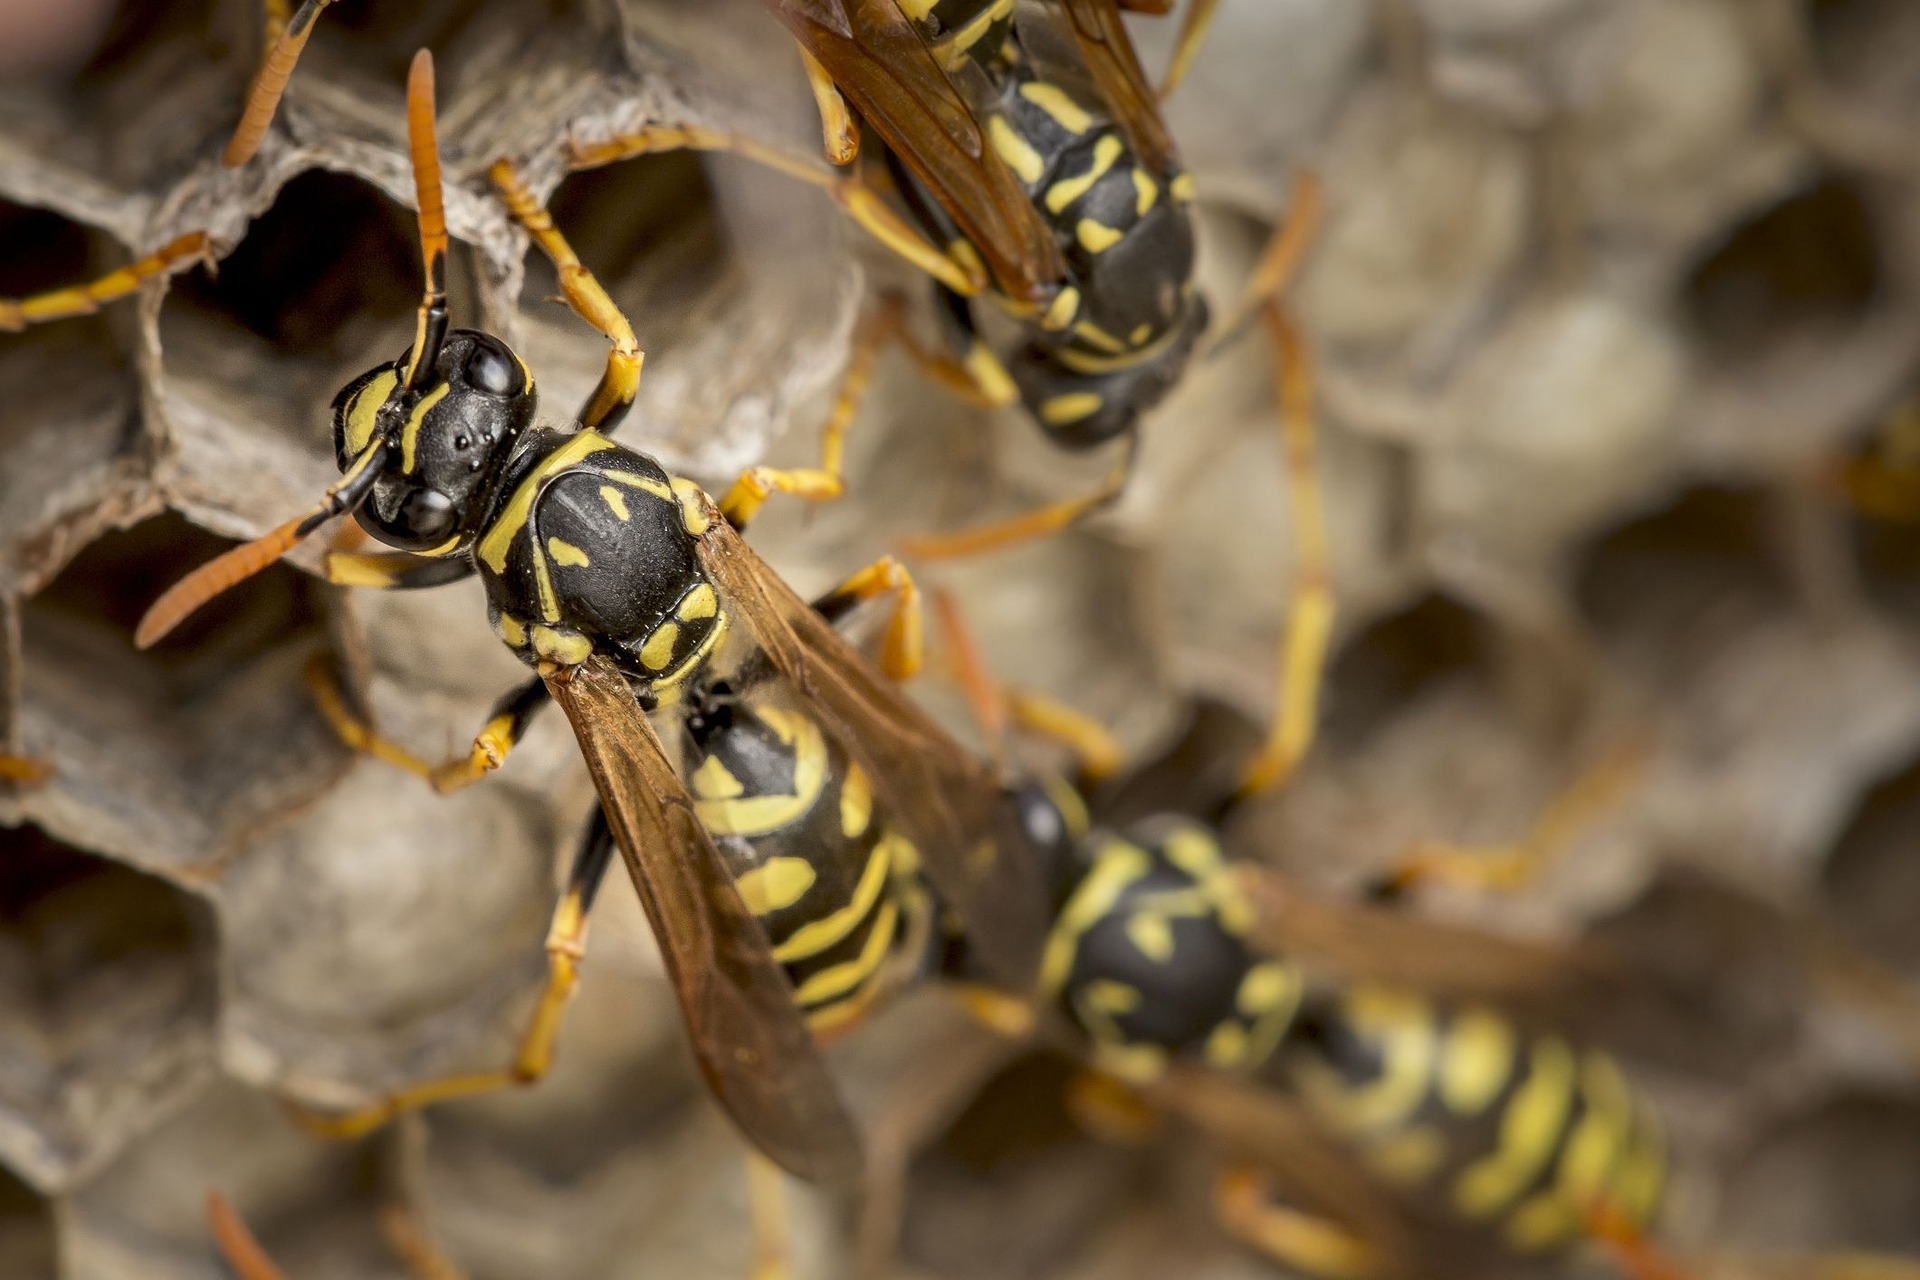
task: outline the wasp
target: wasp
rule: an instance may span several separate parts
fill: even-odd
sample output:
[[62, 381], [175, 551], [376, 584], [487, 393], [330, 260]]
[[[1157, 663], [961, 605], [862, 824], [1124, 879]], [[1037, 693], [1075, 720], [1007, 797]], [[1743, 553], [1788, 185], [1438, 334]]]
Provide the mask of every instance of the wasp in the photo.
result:
[[[679, 148], [732, 152], [820, 187], [882, 244], [931, 277], [947, 352], [929, 351], [904, 331], [899, 302], [884, 297], [863, 328], [823, 440], [822, 465], [811, 481], [816, 497], [838, 497], [841, 440], [880, 346], [896, 338], [939, 384], [990, 408], [1021, 403], [1053, 444], [1076, 452], [1122, 440], [1122, 456], [1096, 493], [949, 536], [911, 539], [907, 549], [921, 559], [977, 553], [1061, 529], [1118, 498], [1134, 462], [1140, 419], [1179, 381], [1209, 323], [1208, 306], [1194, 287], [1193, 181], [1183, 168], [1121, 19], [1121, 8], [1167, 9], [1107, 0], [765, 0], [798, 42], [820, 112], [829, 160], [860, 167], [845, 173], [822, 170], [737, 133], [662, 125], [573, 145], [575, 168]], [[1293, 213], [1264, 254], [1239, 310], [1273, 310], [1276, 325], [1288, 324], [1275, 303], [1299, 261], [1318, 209], [1318, 187], [1302, 182]], [[981, 339], [973, 305], [987, 297], [1013, 318], [1022, 341], [1002, 358]], [[1189, 64], [1215, 6], [1190, 7], [1175, 58], [1175, 80]], [[862, 150], [862, 124], [878, 145]]]
[[[334, 446], [342, 474], [313, 509], [199, 567], [155, 600], [135, 634], [147, 646], [194, 611], [343, 513], [392, 551], [329, 556], [327, 577], [344, 585], [415, 589], [477, 574], [495, 633], [537, 674], [503, 698], [469, 755], [425, 771], [445, 790], [495, 768], [544, 704], [558, 701], [577, 737], [601, 802], [549, 932], [550, 983], [512, 1071], [429, 1086], [418, 1102], [539, 1075], [583, 952], [588, 913], [602, 874], [618, 850], [654, 928], [702, 1076], [751, 1144], [795, 1176], [845, 1183], [860, 1166], [859, 1138], [831, 1079], [770, 932], [790, 945], [804, 923], [766, 922], [765, 904], [785, 889], [784, 872], [736, 876], [646, 714], [673, 705], [701, 681], [748, 665], [778, 676], [819, 733], [862, 775], [866, 792], [973, 947], [1011, 977], [1031, 967], [1045, 923], [996, 780], [776, 576], [740, 537], [741, 484], [716, 503], [695, 484], [610, 438], [637, 389], [643, 359], [632, 329], [506, 160], [488, 171], [509, 210], [556, 264], [568, 303], [610, 341], [606, 370], [574, 423], [539, 424], [533, 371], [494, 335], [450, 326], [444, 280], [447, 246], [430, 54], [420, 51], [408, 76], [408, 131], [426, 285], [409, 348], [345, 386], [332, 403]], [[851, 578], [841, 595], [864, 599], [902, 582], [886, 560]], [[895, 669], [911, 660], [913, 625], [898, 618], [888, 629]]]

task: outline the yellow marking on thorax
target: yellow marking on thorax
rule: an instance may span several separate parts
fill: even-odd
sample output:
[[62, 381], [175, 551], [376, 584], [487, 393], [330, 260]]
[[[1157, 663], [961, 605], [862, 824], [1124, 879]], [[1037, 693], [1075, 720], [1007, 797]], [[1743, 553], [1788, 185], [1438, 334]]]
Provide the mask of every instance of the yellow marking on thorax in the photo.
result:
[[408, 417], [402, 431], [401, 443], [402, 449], [401, 465], [404, 473], [411, 474], [415, 468], [418, 436], [427, 413], [449, 393], [450, 384], [443, 382], [419, 400]]
[[880, 906], [874, 925], [858, 956], [810, 975], [796, 988], [795, 999], [803, 1007], [820, 1004], [853, 990], [874, 976], [879, 970], [891, 949], [899, 923], [899, 905], [889, 899]]
[[1152, 325], [1146, 322], [1141, 322], [1128, 336], [1128, 342], [1132, 347], [1137, 347], [1148, 340], [1152, 334]]
[[1083, 318], [1072, 325], [1072, 333], [1078, 338], [1110, 354], [1121, 354], [1128, 350], [1127, 344], [1118, 338], [1108, 333], [1092, 322]]
[[505, 572], [507, 558], [514, 539], [525, 526], [535, 497], [548, 479], [594, 453], [617, 448], [613, 442], [593, 431], [582, 431], [548, 456], [522, 481], [476, 548], [480, 559], [497, 574]]
[[870, 781], [866, 773], [856, 764], [849, 764], [839, 792], [841, 834], [850, 839], [860, 836], [866, 829], [872, 816], [872, 794]]
[[1079, 882], [1047, 938], [1038, 979], [1038, 989], [1043, 996], [1056, 997], [1070, 975], [1080, 936], [1109, 914], [1124, 890], [1147, 873], [1152, 865], [1148, 853], [1138, 848], [1115, 839], [1102, 848], [1092, 870]]
[[670, 492], [679, 502], [683, 527], [689, 535], [697, 538], [703, 535], [709, 526], [710, 520], [708, 513], [709, 499], [702, 489], [692, 481], [681, 477], [674, 477], [670, 482]]
[[525, 624], [511, 614], [501, 611], [494, 620], [494, 628], [497, 634], [509, 647], [517, 650], [525, 648], [529, 639]]
[[723, 800], [736, 798], [744, 794], [744, 786], [718, 755], [714, 754], [707, 757], [692, 775], [693, 790], [696, 797], [703, 800]]
[[1573, 1051], [1557, 1038], [1547, 1037], [1535, 1043], [1528, 1076], [1511, 1097], [1499, 1121], [1496, 1150], [1462, 1171], [1454, 1186], [1454, 1204], [1469, 1218], [1487, 1218], [1506, 1208], [1544, 1169], [1561, 1137], [1574, 1094], [1576, 1067]]
[[1082, 196], [1109, 171], [1123, 153], [1125, 147], [1116, 136], [1109, 134], [1097, 140], [1087, 169], [1080, 174], [1060, 179], [1047, 188], [1043, 200], [1050, 212], [1059, 213]]
[[649, 476], [622, 470], [607, 470], [602, 473], [603, 478], [643, 491], [670, 503], [675, 501], [675, 495], [668, 484]]
[[1065, 329], [1077, 315], [1082, 300], [1078, 288], [1070, 285], [1060, 289], [1040, 319], [1041, 328], [1055, 332]]
[[1250, 1070], [1270, 1058], [1291, 1024], [1304, 994], [1305, 983], [1303, 974], [1293, 966], [1276, 961], [1263, 961], [1249, 969], [1243, 977], [1235, 999], [1236, 1010], [1251, 1023], [1239, 1069]]
[[1449, 1111], [1462, 1116], [1477, 1115], [1496, 1098], [1506, 1084], [1512, 1070], [1516, 1038], [1513, 1028], [1505, 1020], [1486, 1010], [1468, 1009], [1454, 1017], [1443, 1045], [1437, 1083], [1440, 1100]]
[[671, 620], [661, 624], [651, 633], [643, 644], [639, 655], [643, 664], [651, 671], [664, 671], [672, 662], [679, 640], [679, 625]]
[[1161, 843], [1162, 850], [1168, 861], [1191, 878], [1202, 883], [1209, 881], [1225, 864], [1218, 842], [1206, 830], [1193, 825], [1181, 825], [1170, 831]]
[[600, 496], [618, 520], [625, 522], [630, 519], [630, 512], [623, 496], [618, 489], [611, 485], [602, 485], [599, 489]]
[[1102, 396], [1092, 392], [1074, 392], [1052, 397], [1042, 402], [1038, 407], [1038, 413], [1042, 421], [1050, 425], [1064, 425], [1085, 418], [1098, 410], [1102, 403]]
[[531, 630], [532, 649], [538, 656], [564, 666], [576, 666], [586, 661], [592, 652], [592, 641], [578, 632], [564, 631], [536, 623]]
[[1175, 941], [1168, 916], [1141, 911], [1128, 916], [1125, 926], [1126, 935], [1137, 951], [1154, 963], [1164, 965], [1172, 962], [1175, 951]]
[[781, 856], [769, 859], [764, 863], [736, 876], [735, 884], [745, 905], [756, 916], [765, 916], [791, 906], [805, 896], [817, 880], [817, 872], [810, 862], [801, 857]]
[[782, 963], [791, 963], [823, 952], [847, 938], [871, 912], [885, 889], [894, 868], [894, 853], [903, 840], [889, 832], [872, 849], [853, 892], [846, 904], [819, 918], [795, 929], [789, 937], [773, 949], [773, 958]]
[[1169, 193], [1176, 200], [1185, 202], [1193, 199], [1196, 193], [1194, 181], [1191, 174], [1183, 172], [1175, 176], [1169, 183]]
[[1424, 1001], [1409, 994], [1365, 987], [1352, 991], [1345, 1000], [1345, 1015], [1361, 1036], [1376, 1040], [1380, 1059], [1380, 1073], [1371, 1081], [1356, 1085], [1343, 1081], [1332, 1070], [1317, 1065], [1307, 1073], [1307, 1085], [1315, 1103], [1342, 1129], [1359, 1132], [1387, 1130], [1405, 1122], [1425, 1100], [1436, 1048], [1432, 1011]]
[[1057, 86], [1041, 82], [1030, 81], [1021, 85], [1019, 92], [1021, 96], [1044, 112], [1062, 128], [1073, 134], [1083, 134], [1093, 125], [1094, 117]]
[[398, 373], [390, 369], [378, 375], [357, 394], [348, 409], [345, 436], [346, 449], [349, 455], [358, 455], [372, 439], [379, 409], [398, 384]]
[[676, 608], [676, 617], [685, 622], [699, 621], [714, 616], [717, 611], [717, 594], [711, 585], [703, 582], [687, 593]]
[[1159, 186], [1144, 170], [1136, 167], [1130, 172], [1136, 193], [1136, 218], [1144, 218], [1158, 200]]
[[572, 567], [588, 567], [590, 563], [589, 557], [584, 550], [555, 536], [549, 536], [547, 543], [548, 554], [556, 564]]
[[1077, 223], [1075, 232], [1078, 242], [1090, 253], [1099, 254], [1121, 241], [1126, 233], [1089, 218], [1082, 218]]
[[794, 793], [781, 795], [753, 795], [707, 801], [696, 798], [696, 809], [703, 824], [715, 835], [735, 835], [750, 838], [770, 834], [788, 826], [810, 811], [822, 792], [827, 771], [827, 749], [819, 727], [807, 716], [790, 716], [779, 708], [763, 707], [758, 714], [792, 751]]
[[941, 0], [895, 0], [903, 15], [916, 22], [924, 22]]
[[1037, 182], [1044, 176], [1045, 166], [1043, 157], [1000, 116], [996, 115], [988, 120], [988, 134], [996, 152], [1023, 181], [1030, 185]]

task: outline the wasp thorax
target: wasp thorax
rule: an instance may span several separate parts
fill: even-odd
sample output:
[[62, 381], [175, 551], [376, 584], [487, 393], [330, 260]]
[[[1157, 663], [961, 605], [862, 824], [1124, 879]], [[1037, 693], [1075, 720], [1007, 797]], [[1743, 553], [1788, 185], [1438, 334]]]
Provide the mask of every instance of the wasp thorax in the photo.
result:
[[448, 332], [429, 371], [411, 387], [403, 383], [412, 352], [361, 375], [340, 392], [333, 404], [337, 463], [345, 470], [377, 439], [388, 445], [380, 477], [355, 515], [363, 528], [386, 545], [417, 552], [448, 552], [464, 544], [479, 530], [505, 462], [537, 407], [532, 377], [524, 362], [499, 339], [480, 331], [461, 329]]

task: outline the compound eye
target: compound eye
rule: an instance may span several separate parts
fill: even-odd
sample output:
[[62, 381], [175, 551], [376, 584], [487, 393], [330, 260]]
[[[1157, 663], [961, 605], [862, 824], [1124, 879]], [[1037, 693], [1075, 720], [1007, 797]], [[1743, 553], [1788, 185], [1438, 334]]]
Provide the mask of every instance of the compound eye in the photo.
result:
[[466, 360], [465, 377], [469, 385], [488, 394], [504, 397], [518, 394], [523, 388], [523, 378], [519, 363], [505, 347], [487, 335], [475, 335], [473, 348]]
[[420, 545], [437, 545], [450, 535], [456, 522], [456, 508], [452, 499], [440, 491], [429, 488], [419, 488], [409, 492], [401, 504], [398, 523], [405, 532]]

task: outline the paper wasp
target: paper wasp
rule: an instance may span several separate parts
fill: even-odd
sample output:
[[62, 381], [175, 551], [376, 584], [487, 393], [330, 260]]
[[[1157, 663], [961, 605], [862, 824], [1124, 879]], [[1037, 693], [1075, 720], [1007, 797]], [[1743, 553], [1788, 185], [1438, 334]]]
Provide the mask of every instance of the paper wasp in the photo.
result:
[[[632, 330], [506, 160], [489, 171], [508, 208], [557, 266], [567, 301], [611, 341], [604, 375], [572, 427], [538, 426], [533, 373], [505, 344], [485, 332], [450, 328], [443, 278], [447, 242], [434, 118], [432, 60], [423, 49], [408, 76], [408, 124], [426, 286], [410, 348], [348, 384], [333, 403], [335, 451], [343, 474], [314, 509], [193, 571], [155, 601], [135, 634], [142, 646], [342, 513], [395, 552], [329, 556], [327, 577], [338, 584], [417, 589], [478, 573], [496, 633], [539, 675], [501, 700], [470, 755], [427, 772], [444, 789], [470, 782], [497, 764], [550, 697], [567, 713], [593, 777], [604, 814], [585, 841], [549, 936], [550, 984], [513, 1071], [428, 1085], [405, 1101], [429, 1101], [537, 1076], [544, 1067], [584, 942], [587, 912], [614, 847], [623, 855], [659, 942], [701, 1070], [718, 1099], [756, 1147], [795, 1175], [842, 1183], [859, 1167], [859, 1143], [756, 907], [763, 882], [736, 879], [642, 710], [668, 706], [703, 682], [762, 663], [866, 782], [873, 808], [912, 849], [921, 872], [989, 965], [1016, 981], [1030, 969], [1045, 922], [1014, 852], [1018, 836], [994, 779], [774, 575], [739, 537], [745, 482], [715, 503], [696, 485], [608, 437], [633, 400], [643, 359]], [[858, 600], [904, 584], [900, 571], [886, 560], [851, 578], [840, 594]], [[891, 627], [893, 666], [911, 665], [911, 614]]]

